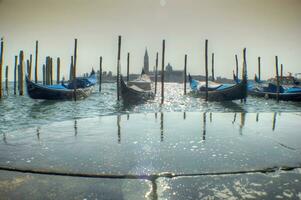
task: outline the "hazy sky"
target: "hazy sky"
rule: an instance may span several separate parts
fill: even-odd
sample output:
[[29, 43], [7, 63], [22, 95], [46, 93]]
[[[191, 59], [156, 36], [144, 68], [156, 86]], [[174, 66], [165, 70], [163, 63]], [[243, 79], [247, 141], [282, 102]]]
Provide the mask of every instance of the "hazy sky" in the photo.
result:
[[[122, 35], [122, 73], [126, 72], [126, 53], [131, 52], [131, 72], [140, 73], [143, 63], [143, 55], [147, 46], [150, 58], [150, 67], [153, 68], [155, 61], [155, 53], [159, 51], [161, 68], [161, 53], [162, 39], [166, 39], [166, 65], [169, 61], [176, 69], [183, 69], [184, 54], [188, 54], [188, 72], [195, 74], [204, 74], [204, 49], [205, 39], [209, 39], [209, 51], [215, 53], [216, 76], [232, 77], [232, 71], [236, 65], [234, 55], [238, 53], [240, 66], [243, 48], [247, 47], [247, 59], [249, 75], [252, 78], [257, 70], [257, 57], [262, 56], [262, 77], [267, 78], [275, 74], [275, 55], [279, 55], [279, 62], [284, 64], [286, 72], [301, 72], [301, 0], [0, 0], [0, 36], [5, 37], [5, 65], [13, 66], [14, 57], [21, 49], [25, 51], [25, 57], [34, 52], [35, 40], [39, 40], [40, 54], [39, 58], [40, 70], [46, 56], [61, 57], [62, 74], [68, 77], [70, 57], [73, 53], [74, 38], [78, 38], [78, 73], [87, 72], [93, 67], [98, 69], [99, 63], [99, 56], [103, 56], [103, 69], [116, 72], [117, 42], [118, 35]], [[12, 68], [10, 68], [10, 77], [12, 77]]]

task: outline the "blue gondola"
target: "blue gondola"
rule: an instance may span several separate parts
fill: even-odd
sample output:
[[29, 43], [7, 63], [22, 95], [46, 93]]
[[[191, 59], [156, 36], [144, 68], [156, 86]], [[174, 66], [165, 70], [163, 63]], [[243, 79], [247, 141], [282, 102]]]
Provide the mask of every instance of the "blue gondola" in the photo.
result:
[[[277, 99], [277, 85], [276, 85], [272, 83], [264, 84], [256, 83], [249, 89], [248, 93], [253, 96], [260, 97], [275, 99]], [[292, 86], [279, 86], [279, 97], [278, 95], [279, 100], [288, 101], [301, 101], [301, 89], [300, 87]]]
[[88, 97], [92, 92], [93, 91], [93, 87], [96, 83], [97, 81], [95, 73], [93, 69], [89, 77], [81, 77], [77, 78], [71, 82], [67, 85], [63, 83], [58, 85], [45, 85], [37, 84], [29, 80], [28, 76], [26, 76], [27, 94], [28, 92], [29, 97], [33, 98], [34, 99], [57, 100], [65, 100], [80, 99]]
[[248, 86], [247, 78], [246, 69], [243, 69], [243, 77], [242, 81], [238, 81], [238, 79], [234, 74], [234, 79], [236, 83], [237, 84], [218, 84], [216, 83], [208, 84], [208, 88], [206, 89], [204, 81], [202, 85], [200, 81], [194, 80], [189, 74], [189, 80], [191, 89], [191, 93], [193, 96], [198, 97], [205, 98], [206, 96], [206, 90], [208, 90], [208, 100], [211, 101], [230, 101], [234, 100], [245, 99], [247, 96], [247, 84]]
[[248, 93], [253, 96], [260, 97], [275, 99], [277, 99], [278, 95], [279, 100], [288, 101], [301, 101], [301, 90], [300, 86], [297, 86], [295, 81], [294, 81], [293, 85], [280, 85], [279, 88], [279, 94], [277, 95], [277, 86], [274, 82], [265, 83], [262, 81], [258, 79], [257, 75], [255, 75], [255, 79], [253, 84], [249, 86]]

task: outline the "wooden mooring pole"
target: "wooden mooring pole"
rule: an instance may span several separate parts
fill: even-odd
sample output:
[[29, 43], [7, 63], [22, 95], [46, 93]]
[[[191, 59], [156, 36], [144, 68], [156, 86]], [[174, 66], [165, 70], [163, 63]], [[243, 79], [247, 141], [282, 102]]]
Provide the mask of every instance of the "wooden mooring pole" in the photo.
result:
[[73, 79], [77, 78], [76, 77], [77, 71], [77, 39], [75, 39], [74, 43], [75, 41], [74, 48], [74, 55], [73, 70]]
[[206, 93], [205, 100], [208, 101], [208, 40], [206, 40], [205, 43], [205, 73], [206, 89]]
[[56, 77], [57, 81], [57, 84], [61, 83], [60, 82], [60, 57], [58, 57], [57, 60], [57, 79]]
[[69, 81], [72, 81], [73, 79], [73, 64], [74, 60], [72, 55], [71, 58], [71, 60], [69, 74]]
[[[247, 65], [246, 52], [246, 48], [244, 48], [243, 51], [243, 67], [242, 76], [242, 80], [246, 79], [247, 82]], [[244, 103], [246, 103], [246, 98], [243, 99]]]
[[54, 58], [50, 57], [50, 84], [53, 85], [53, 59]]
[[46, 74], [45, 78], [46, 78], [45, 84], [48, 85], [50, 84], [50, 65], [49, 67], [50, 63], [49, 60], [50, 60], [48, 56], [46, 58], [46, 72], [45, 76]]
[[239, 56], [235, 55], [236, 65], [236, 78], [238, 79], [239, 68], [238, 65], [238, 57]]
[[280, 76], [281, 84], [283, 81], [283, 64], [281, 64]]
[[[18, 84], [17, 89], [18, 87], [18, 91], [20, 94], [20, 88], [21, 82], [20, 84], [21, 78], [20, 79], [21, 75], [20, 64], [18, 64], [17, 71], [18, 76], [17, 74], [18, 78]], [[20, 58], [19, 59], [20, 61]]]
[[276, 99], [277, 97], [277, 102], [279, 102], [279, 94], [280, 86], [279, 79], [278, 64], [278, 56], [275, 57], [276, 67], [276, 73], [277, 87], [277, 94]]
[[184, 95], [186, 95], [186, 91], [187, 77], [187, 54], [185, 54], [184, 63]]
[[77, 100], [76, 97], [76, 91], [77, 87], [76, 78], [77, 62], [77, 39], [75, 39], [74, 54], [73, 70], [73, 74], [74, 86], [74, 98], [75, 102]]
[[38, 41], [36, 41], [35, 50], [35, 83], [39, 82], [38, 81]]
[[157, 51], [156, 55], [156, 59], [155, 72], [155, 96], [157, 92], [157, 83], [158, 79], [157, 81], [158, 77], [158, 58], [159, 54]]
[[212, 81], [215, 81], [214, 68], [214, 53], [212, 53]]
[[3, 38], [1, 38], [1, 42], [0, 55], [0, 97], [1, 99], [3, 95], [2, 90], [2, 74], [3, 62], [4, 54], [3, 49], [4, 51], [4, 45]]
[[29, 59], [26, 60], [27, 72], [28, 77], [31, 81], [30, 72], [31, 74], [30, 69], [31, 71], [30, 67], [30, 63]]
[[262, 58], [258, 57], [258, 79], [260, 82], [261, 78], [261, 59]]
[[18, 94], [17, 93], [17, 71], [18, 65], [17, 67], [18, 63], [18, 56], [15, 56], [14, 69], [14, 95]]
[[43, 85], [46, 85], [46, 67], [44, 63], [43, 65], [43, 69], [42, 67], [43, 73]]
[[127, 82], [129, 82], [129, 72], [130, 58], [130, 53], [127, 53]]
[[120, 56], [121, 52], [121, 36], [118, 36], [118, 50], [117, 65], [117, 74], [116, 78], [117, 84], [117, 101], [121, 100], [120, 99], [120, 60], [121, 54]]
[[100, 62], [99, 75], [99, 92], [101, 92], [102, 86], [101, 87], [102, 83], [102, 57], [100, 57]]
[[164, 75], [165, 59], [165, 40], [163, 40], [162, 45], [162, 59], [161, 74], [161, 104], [165, 103], [164, 102]]
[[7, 94], [8, 95], [9, 95], [9, 91], [8, 87], [9, 89], [8, 84], [8, 66], [6, 66], [5, 77], [5, 87]]
[[20, 84], [20, 88], [19, 95], [22, 96], [24, 95], [24, 90], [23, 92], [24, 86], [24, 53], [21, 49], [19, 57], [20, 73], [20, 78], [19, 76]]
[[29, 74], [28, 75], [30, 80], [32, 80], [32, 54], [30, 54], [29, 65]]

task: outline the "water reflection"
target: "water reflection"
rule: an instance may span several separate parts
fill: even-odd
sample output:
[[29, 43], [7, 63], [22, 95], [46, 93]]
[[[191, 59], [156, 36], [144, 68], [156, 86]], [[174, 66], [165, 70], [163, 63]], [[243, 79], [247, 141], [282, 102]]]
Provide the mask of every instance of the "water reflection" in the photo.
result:
[[[159, 112], [161, 113], [147, 114], [140, 115], [144, 117], [137, 118], [138, 114], [124, 114], [124, 115], [119, 114], [115, 116], [104, 116], [104, 118], [114, 117], [113, 124], [110, 125], [109, 130], [117, 130], [117, 138], [113, 139], [119, 144], [121, 144], [121, 134], [123, 126], [121, 122], [123, 116], [127, 119], [124, 123], [128, 129], [133, 129], [140, 133], [145, 127], [149, 133], [153, 131], [160, 134], [159, 142], [166, 142], [166, 134], [171, 132], [172, 137], [167, 140], [174, 139], [174, 134], [178, 135], [179, 129], [184, 130], [183, 135], [188, 135], [193, 133], [195, 137], [193, 141], [200, 141], [204, 142], [209, 139], [207, 134], [216, 134], [219, 131], [228, 131], [231, 126], [231, 132], [238, 132], [241, 137], [245, 133], [243, 132], [249, 133], [249, 129], [256, 130], [259, 132], [267, 132], [269, 130], [274, 132], [278, 128], [275, 123], [279, 123], [277, 120], [279, 113], [261, 113], [259, 118], [259, 113], [247, 113], [243, 112], [239, 113], [214, 113], [210, 112], [196, 113], [191, 112], [191, 113], [184, 112], [180, 113], [171, 113]], [[37, 126], [31, 131], [39, 142], [41, 138], [41, 134], [43, 131], [43, 139], [45, 135], [45, 130], [50, 128], [47, 126]], [[76, 119], [71, 121], [73, 131], [70, 133], [77, 137], [79, 133], [78, 126], [82, 119]], [[3, 143], [7, 144], [7, 140], [11, 140], [10, 134], [3, 133]], [[257, 118], [255, 120], [246, 121], [248, 115], [252, 116], [249, 118]], [[64, 130], [67, 132], [70, 131], [70, 125], [68, 129]], [[139, 128], [135, 129], [135, 127], [139, 124]], [[144, 127], [144, 123], [149, 124]], [[57, 130], [55, 132], [61, 132], [63, 131]], [[83, 127], [88, 129], [85, 124]], [[173, 114], [173, 117], [167, 117]], [[156, 120], [160, 120], [159, 124]], [[208, 130], [212, 131], [209, 133]], [[272, 126], [272, 128], [267, 128]]]
[[240, 115], [240, 119], [241, 119], [240, 123], [239, 130], [240, 135], [243, 135], [243, 130], [245, 123], [246, 113], [242, 112]]
[[236, 119], [236, 117], [237, 113], [234, 113], [234, 117], [232, 123], [233, 125], [235, 123]]
[[225, 101], [227, 102], [218, 102], [222, 107], [226, 108], [226, 111], [229, 112], [246, 112], [245, 108], [244, 108], [242, 103], [238, 104], [235, 102], [229, 101]]
[[62, 103], [66, 103], [67, 102], [56, 101], [52, 101], [36, 100], [31, 106], [29, 110], [29, 117], [36, 118], [37, 118], [40, 116], [46, 115], [50, 115], [55, 113], [62, 108], [58, 108], [60, 107]]
[[121, 142], [121, 128], [120, 123], [121, 119], [121, 115], [117, 115], [117, 130], [118, 140], [118, 144], [122, 143]]
[[273, 121], [272, 126], [272, 130], [275, 131], [276, 123], [277, 114], [276, 111], [273, 115]]
[[77, 136], [78, 132], [77, 121], [76, 119], [74, 122], [74, 136]]
[[203, 115], [203, 135], [202, 140], [205, 141], [206, 139], [206, 112], [204, 112]]
[[160, 134], [161, 132], [160, 137], [160, 141], [163, 142], [164, 140], [164, 115], [162, 111], [160, 114]]
[[6, 135], [7, 134], [3, 133], [3, 140], [4, 144], [8, 144], [7, 141]]
[[[126, 114], [67, 121], [50, 124], [44, 126], [10, 132], [2, 135], [3, 141], [0, 145], [1, 156], [0, 165], [7, 166], [6, 160], [13, 166], [57, 171], [78, 172], [90, 174], [133, 174], [141, 176], [148, 174], [173, 173], [186, 174], [208, 172], [225, 172], [281, 166], [293, 166], [296, 162], [300, 163], [300, 135], [297, 128], [300, 124], [301, 116], [291, 113], [285, 113], [277, 117], [276, 135], [271, 129], [273, 113], [262, 113], [258, 122], [255, 122], [256, 113], [227, 113], [193, 112], [185, 113], [187, 119], [183, 119], [184, 113], [159, 112], [157, 121], [153, 113], [147, 114], [130, 114], [130, 120], [126, 120]], [[233, 126], [233, 115], [236, 116], [236, 122]], [[72, 134], [77, 135], [77, 131], [81, 131], [75, 139]], [[121, 143], [121, 132], [124, 134]], [[37, 141], [38, 136], [43, 142]], [[242, 137], [242, 132], [248, 137]], [[5, 145], [7, 139], [10, 145]], [[98, 125], [101, 118], [101, 126]], [[153, 190], [157, 190], [155, 184]], [[209, 119], [213, 121], [208, 123]], [[293, 128], [287, 129], [288, 126]]]
[[40, 139], [40, 128], [38, 126], [37, 130], [37, 134], [36, 132], [37, 138], [39, 141]]

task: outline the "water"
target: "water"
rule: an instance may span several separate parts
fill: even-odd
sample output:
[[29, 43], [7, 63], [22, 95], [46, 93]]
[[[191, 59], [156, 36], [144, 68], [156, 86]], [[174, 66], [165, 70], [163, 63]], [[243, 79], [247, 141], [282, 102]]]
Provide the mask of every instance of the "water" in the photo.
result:
[[[166, 83], [165, 102], [161, 107], [159, 97], [152, 101], [130, 107], [116, 101], [116, 85], [103, 83], [101, 94], [97, 90], [85, 100], [75, 101], [53, 101], [33, 100], [26, 96], [22, 97], [11, 95], [0, 100], [0, 167], [24, 170], [33, 170], [39, 173], [23, 173], [0, 170], [0, 193], [5, 198], [19, 199], [28, 195], [34, 199], [48, 198], [99, 199], [211, 199], [215, 198], [234, 199], [252, 198], [265, 199], [285, 198], [300, 199], [301, 195], [299, 184], [301, 180], [300, 164], [301, 144], [301, 135], [299, 129], [301, 118], [301, 103], [285, 102], [248, 97], [246, 104], [239, 101], [227, 102], [209, 102], [183, 95], [182, 84]], [[95, 179], [78, 177], [78, 174], [103, 176], [108, 175], [117, 175], [126, 177], [115, 179], [105, 178]], [[43, 175], [41, 173], [68, 173], [76, 176], [63, 176]], [[268, 169], [273, 169], [273, 173], [263, 173]], [[288, 171], [277, 170], [281, 168], [296, 170]], [[126, 178], [130, 176], [135, 179]]]
[[56, 122], [41, 126], [11, 132], [5, 136], [4, 144], [0, 146], [0, 152], [8, 152], [5, 154], [1, 153], [0, 166], [6, 165], [19, 168], [23, 168], [86, 173], [91, 174], [126, 174], [137, 175], [158, 174], [165, 172], [176, 174], [192, 174], [256, 170], [272, 167], [289, 166], [296, 167], [300, 163], [301, 143], [300, 145], [301, 136], [298, 129], [287, 131], [287, 127], [298, 127], [301, 117], [296, 113], [289, 113], [277, 115], [270, 113], [263, 113], [259, 115], [252, 113], [234, 113], [162, 112], [160, 113], [134, 114], [88, 118], [61, 122]]
[[[227, 102], [209, 102], [207, 103], [203, 100], [183, 95], [183, 85], [176, 83], [165, 83], [165, 104], [161, 106], [159, 97], [160, 93], [159, 89], [156, 99], [145, 104], [136, 105], [131, 107], [126, 107], [116, 101], [116, 85], [112, 83], [106, 83], [102, 85], [102, 93], [97, 92], [98, 86], [97, 86], [94, 93], [86, 99], [75, 102], [73, 101], [51, 101], [35, 100], [31, 99], [26, 95], [22, 97], [11, 94], [0, 101], [0, 133], [8, 132], [17, 129], [46, 124], [51, 122], [100, 116], [113, 115], [120, 113], [151, 113], [163, 111], [164, 112], [182, 112], [187, 111], [198, 112], [244, 112], [248, 113], [267, 112], [301, 112], [301, 103], [289, 102], [283, 102], [277, 103], [273, 100], [268, 100], [259, 98], [249, 97], [245, 105], [239, 101]], [[12, 89], [12, 84], [9, 88]]]

